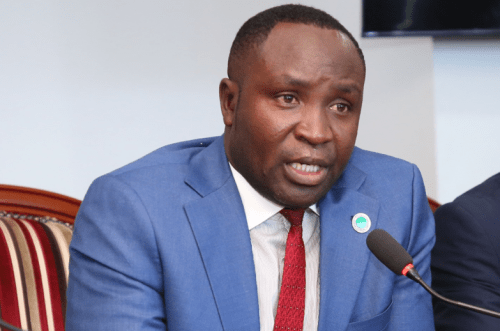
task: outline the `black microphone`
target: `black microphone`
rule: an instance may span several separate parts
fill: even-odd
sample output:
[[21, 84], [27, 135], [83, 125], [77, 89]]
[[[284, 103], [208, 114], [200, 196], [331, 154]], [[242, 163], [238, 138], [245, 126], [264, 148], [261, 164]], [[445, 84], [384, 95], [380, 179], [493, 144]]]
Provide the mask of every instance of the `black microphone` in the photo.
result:
[[441, 300], [451, 304], [484, 314], [498, 318], [500, 318], [500, 313], [493, 311], [446, 298], [437, 293], [429, 286], [425, 283], [414, 267], [412, 258], [406, 250], [388, 233], [381, 229], [375, 229], [367, 236], [366, 243], [371, 252], [387, 267], [396, 274], [406, 276], [421, 285], [428, 292], [435, 297]]

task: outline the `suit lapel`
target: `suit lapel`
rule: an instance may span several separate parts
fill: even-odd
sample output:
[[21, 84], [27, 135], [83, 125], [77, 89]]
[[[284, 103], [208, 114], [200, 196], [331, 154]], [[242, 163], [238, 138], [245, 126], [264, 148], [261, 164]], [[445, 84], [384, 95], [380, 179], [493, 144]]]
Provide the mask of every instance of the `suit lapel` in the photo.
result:
[[[250, 238], [243, 207], [236, 185], [230, 171], [224, 150], [223, 137], [219, 137], [191, 160], [190, 168], [185, 182], [202, 197], [185, 205], [185, 210], [199, 248], [224, 330], [260, 330], [255, 270]], [[372, 223], [371, 229], [376, 227], [379, 209], [378, 201], [358, 191], [366, 177], [365, 173], [350, 164], [336, 184], [318, 204], [321, 217], [321, 244], [320, 270], [321, 286], [319, 330], [346, 329], [356, 302], [370, 253], [366, 246], [366, 237], [368, 233], [362, 234], [356, 232], [351, 225], [352, 216], [361, 212], [369, 216]]]
[[357, 191], [367, 177], [362, 171], [355, 167], [349, 166], [344, 173], [341, 179], [319, 203], [321, 233], [320, 280], [321, 288], [319, 326], [319, 330], [346, 330], [360, 290], [363, 286], [362, 281], [370, 253], [366, 245], [366, 238], [369, 232], [362, 234], [355, 231], [352, 226], [352, 217], [358, 213], [366, 213], [372, 221], [371, 229], [376, 227], [379, 209], [378, 201]]
[[223, 141], [222, 137], [216, 140], [208, 147], [192, 159], [190, 170], [185, 182], [201, 195], [201, 199], [193, 201], [184, 207], [198, 245], [219, 313], [222, 325], [224, 330], [259, 330], [259, 314], [255, 270], [249, 233], [243, 206], [235, 183], [230, 171], [224, 152]]

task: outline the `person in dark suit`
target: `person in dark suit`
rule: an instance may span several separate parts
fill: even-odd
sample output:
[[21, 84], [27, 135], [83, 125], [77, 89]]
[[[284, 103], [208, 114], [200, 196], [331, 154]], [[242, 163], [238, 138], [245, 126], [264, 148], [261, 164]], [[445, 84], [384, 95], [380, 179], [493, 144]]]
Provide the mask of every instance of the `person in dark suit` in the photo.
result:
[[434, 243], [434, 224], [420, 173], [416, 166], [401, 160], [355, 148], [355, 144], [363, 96], [365, 65], [361, 50], [352, 35], [330, 15], [316, 9], [299, 5], [283, 5], [259, 13], [244, 24], [236, 36], [229, 56], [228, 77], [220, 82], [220, 102], [225, 128], [223, 136], [179, 143], [164, 147], [93, 182], [80, 208], [71, 245], [70, 278], [68, 288], [67, 330], [260, 330], [289, 329], [282, 323], [294, 323], [290, 329], [316, 330], [433, 330], [431, 296], [409, 278], [395, 276], [370, 253], [365, 243], [368, 233], [375, 228], [385, 228], [411, 253], [424, 279], [430, 282], [430, 252]]
[[[432, 262], [431, 266], [433, 281], [433, 288], [439, 293], [448, 298], [495, 311], [500, 311], [500, 172], [457, 198], [453, 202], [445, 204], [437, 209], [435, 213], [436, 229], [436, 245], [432, 252]], [[468, 330], [495, 331], [500, 330], [500, 319], [467, 310], [435, 299], [434, 303], [435, 322], [436, 330]]]

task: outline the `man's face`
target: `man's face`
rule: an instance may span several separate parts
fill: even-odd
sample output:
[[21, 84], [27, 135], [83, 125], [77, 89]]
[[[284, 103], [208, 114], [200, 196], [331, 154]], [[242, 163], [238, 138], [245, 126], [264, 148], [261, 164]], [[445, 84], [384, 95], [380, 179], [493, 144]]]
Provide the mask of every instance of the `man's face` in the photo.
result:
[[362, 102], [365, 73], [363, 65], [355, 47], [347, 37], [336, 30], [323, 29], [310, 25], [287, 23], [279, 23], [270, 33], [265, 42], [243, 60], [235, 78], [222, 80], [220, 88], [221, 105], [225, 124], [225, 150], [230, 162], [258, 192], [272, 201], [287, 207], [308, 207], [323, 197], [339, 177], [347, 164], [355, 144]]

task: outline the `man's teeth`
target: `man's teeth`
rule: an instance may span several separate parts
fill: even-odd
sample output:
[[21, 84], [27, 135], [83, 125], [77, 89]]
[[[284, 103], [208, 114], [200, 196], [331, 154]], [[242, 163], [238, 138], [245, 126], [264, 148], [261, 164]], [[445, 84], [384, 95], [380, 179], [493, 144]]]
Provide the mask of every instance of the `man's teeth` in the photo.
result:
[[296, 163], [292, 163], [291, 166], [296, 169], [301, 171], [313, 173], [318, 172], [320, 168], [320, 166], [316, 165], [311, 165]]

